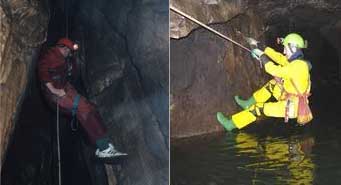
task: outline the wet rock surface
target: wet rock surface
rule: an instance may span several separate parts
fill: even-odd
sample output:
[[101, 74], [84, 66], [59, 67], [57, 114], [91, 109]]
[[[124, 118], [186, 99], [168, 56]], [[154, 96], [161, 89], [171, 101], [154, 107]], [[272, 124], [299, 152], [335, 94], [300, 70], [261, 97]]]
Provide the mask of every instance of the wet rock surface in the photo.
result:
[[[171, 137], [185, 137], [217, 131], [222, 129], [215, 119], [215, 112], [222, 111], [229, 115], [240, 110], [236, 105], [233, 99], [233, 95], [240, 95], [245, 98], [249, 97], [253, 91], [257, 89], [270, 77], [250, 58], [249, 54], [234, 46], [215, 35], [201, 28], [195, 29], [183, 26], [182, 25], [193, 24], [188, 20], [172, 13], [170, 22], [171, 28], [179, 33], [191, 33], [187, 36], [183, 34], [179, 40], [180, 34], [171, 34], [171, 89]], [[208, 21], [203, 17], [210, 17], [210, 15], [222, 15], [217, 8], [209, 9], [205, 7], [214, 5], [204, 5], [197, 7], [196, 3], [190, 1], [180, 2], [171, 0], [171, 4], [205, 23], [211, 23], [210, 26], [239, 42], [246, 45], [245, 41], [238, 34], [238, 30], [248, 37], [252, 37], [261, 41], [261, 47], [270, 46], [277, 50], [282, 52], [282, 47], [275, 44], [276, 37], [284, 37], [287, 33], [296, 32], [302, 34], [309, 44], [309, 48], [304, 50], [305, 58], [313, 63], [312, 76], [312, 92], [323, 89], [326, 84], [338, 85], [340, 81], [340, 54], [339, 40], [340, 30], [338, 25], [341, 9], [340, 3], [334, 0], [314, 1], [310, 0], [300, 1], [281, 1], [260, 0], [256, 1], [243, 1], [244, 7], [240, 8], [236, 5], [235, 15], [222, 22], [219, 18]], [[229, 3], [237, 3], [240, 1], [229, 1]], [[180, 24], [181, 20], [187, 24]], [[217, 0], [218, 3], [226, 3]], [[262, 35], [259, 39], [257, 35]], [[248, 12], [252, 12], [251, 16]]]

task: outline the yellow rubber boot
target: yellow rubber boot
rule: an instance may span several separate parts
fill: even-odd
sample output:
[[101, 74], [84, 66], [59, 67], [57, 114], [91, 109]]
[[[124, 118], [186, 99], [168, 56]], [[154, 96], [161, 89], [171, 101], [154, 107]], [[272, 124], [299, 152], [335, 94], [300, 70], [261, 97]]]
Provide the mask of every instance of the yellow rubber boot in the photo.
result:
[[250, 110], [246, 110], [242, 111], [233, 115], [232, 116], [232, 120], [235, 126], [239, 129], [240, 129], [246, 126], [255, 121], [256, 121], [256, 116], [252, 114], [252, 113], [248, 111]]

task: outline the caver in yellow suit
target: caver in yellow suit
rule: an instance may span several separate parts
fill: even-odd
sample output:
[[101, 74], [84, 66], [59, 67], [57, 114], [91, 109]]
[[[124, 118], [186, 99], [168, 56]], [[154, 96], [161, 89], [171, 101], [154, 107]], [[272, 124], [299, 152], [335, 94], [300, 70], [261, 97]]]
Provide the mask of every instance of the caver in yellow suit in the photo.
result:
[[[310, 73], [311, 63], [303, 59], [303, 53], [301, 49], [306, 47], [306, 43], [301, 36], [295, 33], [291, 33], [280, 41], [284, 46], [284, 55], [268, 47], [263, 51], [255, 48], [252, 52], [252, 56], [262, 62], [266, 72], [274, 77], [260, 89], [253, 93], [252, 97], [247, 100], [241, 100], [238, 96], [234, 97], [236, 101], [244, 110], [233, 115], [230, 119], [226, 117], [220, 112], [217, 113], [217, 118], [226, 130], [230, 131], [236, 128], [240, 129], [248, 125], [256, 120], [256, 116], [260, 116], [262, 114], [269, 117], [276, 117], [285, 118], [286, 122], [290, 118], [297, 118], [298, 113], [299, 97], [303, 98], [307, 103], [310, 92]], [[277, 100], [273, 102], [267, 102], [273, 96]]]
[[[285, 184], [313, 184], [314, 177], [315, 165], [311, 158], [312, 149], [315, 144], [315, 141], [313, 137], [308, 135], [303, 136], [284, 138], [274, 138], [269, 136], [265, 138], [260, 139], [248, 133], [240, 132], [235, 137], [235, 145], [237, 156], [252, 156], [256, 158], [256, 163], [253, 159], [247, 164], [239, 167], [254, 171], [257, 176], [256, 179], [263, 174], [256, 174], [258, 170], [264, 171], [269, 169], [269, 173], [273, 172], [277, 175], [274, 176], [275, 180], [272, 184], [280, 184], [279, 182], [287, 181]], [[276, 173], [276, 169], [286, 171], [289, 173]]]

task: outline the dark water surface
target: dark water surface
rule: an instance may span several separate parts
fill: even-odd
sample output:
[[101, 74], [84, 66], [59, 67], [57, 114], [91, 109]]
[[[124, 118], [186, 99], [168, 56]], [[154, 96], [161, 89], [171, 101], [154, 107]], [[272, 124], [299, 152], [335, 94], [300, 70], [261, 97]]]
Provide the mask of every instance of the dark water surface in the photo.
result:
[[283, 123], [283, 119], [269, 119], [255, 123], [241, 131], [230, 133], [219, 133], [171, 141], [171, 185], [222, 185], [231, 184], [235, 185], [260, 184], [272, 185], [275, 184], [284, 184], [293, 185], [300, 184], [337, 185], [341, 185], [341, 109], [334, 106], [339, 95], [336, 91], [329, 91], [327, 96], [316, 93], [313, 103], [313, 109], [314, 119], [312, 123], [303, 127], [295, 125], [295, 122], [289, 123]]
[[210, 185], [233, 184], [341, 184], [341, 129], [333, 128], [327, 128], [316, 131], [302, 129], [286, 128], [288, 126], [279, 126], [284, 129], [272, 129], [270, 134], [243, 131], [231, 134], [215, 134], [197, 137], [173, 142], [171, 149], [171, 185]]

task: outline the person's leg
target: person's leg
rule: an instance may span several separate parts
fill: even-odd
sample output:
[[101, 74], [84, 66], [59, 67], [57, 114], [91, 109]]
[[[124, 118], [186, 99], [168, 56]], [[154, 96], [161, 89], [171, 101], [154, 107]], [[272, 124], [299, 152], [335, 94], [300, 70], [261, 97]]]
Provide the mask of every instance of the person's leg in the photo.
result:
[[[282, 100], [284, 101], [273, 102], [261, 103], [257, 103], [253, 105], [248, 109], [242, 111], [231, 116], [231, 119], [230, 119], [226, 117], [221, 113], [217, 113], [217, 118], [220, 124], [222, 124], [226, 130], [230, 131], [236, 128], [240, 129], [245, 127], [255, 121], [256, 121], [256, 116], [261, 116], [259, 115], [263, 114], [268, 117], [273, 117], [284, 118], [286, 115], [286, 109], [288, 101], [286, 100]], [[296, 118], [297, 116], [297, 112], [298, 106], [297, 99], [291, 99], [292, 103], [288, 105], [288, 117], [291, 118]]]
[[[96, 111], [94, 107], [91, 103], [87, 101], [85, 97], [81, 96], [80, 97], [80, 98], [77, 109], [76, 116], [80, 123], [80, 124], [85, 131], [89, 138], [91, 142], [91, 143], [95, 144], [97, 139], [103, 138], [104, 137], [106, 132], [100, 116]], [[72, 110], [75, 98], [78, 94], [78, 92], [69, 84], [67, 84], [65, 89], [66, 93], [67, 94], [63, 97], [59, 99], [59, 105], [62, 111], [70, 115]]]
[[[282, 100], [284, 101], [273, 102], [261, 103], [257, 103], [253, 105], [249, 108], [233, 115], [232, 114], [231, 119], [225, 117], [222, 113], [218, 113], [217, 116], [218, 121], [223, 125], [225, 129], [229, 131], [236, 128], [241, 129], [245, 127], [255, 121], [256, 121], [256, 116], [259, 116], [263, 114], [268, 117], [279, 117], [284, 118], [286, 113], [285, 114], [287, 104], [287, 100]], [[297, 114], [297, 101], [296, 99], [292, 99], [293, 103], [288, 107], [289, 111], [288, 114], [289, 118], [295, 118]]]
[[103, 123], [102, 118], [93, 105], [83, 97], [81, 97], [79, 103], [77, 113], [77, 117], [79, 120], [83, 128], [84, 128], [93, 144], [96, 144], [97, 148], [96, 153], [97, 157], [102, 158], [108, 158], [122, 156], [126, 155], [128, 154], [117, 151], [111, 143], [109, 139], [106, 135], [106, 128], [105, 128]]
[[226, 117], [220, 112], [217, 113], [217, 118], [220, 124], [228, 131], [230, 131], [234, 129], [240, 129], [246, 126], [255, 121], [256, 121], [256, 116], [248, 110], [244, 110], [231, 116], [231, 119]]
[[[93, 104], [91, 104], [85, 97], [81, 96], [78, 104], [76, 116], [85, 132], [86, 132], [92, 144], [96, 144], [97, 148], [96, 154], [106, 150], [107, 152], [101, 156], [104, 157], [112, 157], [120, 155], [126, 155], [126, 154], [116, 151], [110, 141], [108, 137], [106, 137], [106, 129], [103, 123], [100, 114], [96, 110]], [[70, 114], [72, 109], [75, 98], [78, 94], [76, 90], [69, 84], [68, 84], [66, 88], [66, 95], [59, 100], [59, 104], [62, 109], [67, 110]]]
[[[94, 144], [96, 144], [96, 141], [101, 139], [105, 137], [106, 133], [106, 128], [105, 128], [100, 115], [95, 109], [95, 107], [83, 97], [81, 95], [79, 102], [77, 112], [76, 114], [77, 118], [89, 137], [90, 141]], [[102, 146], [99, 147], [102, 148]]]
[[245, 127], [255, 121], [256, 121], [256, 116], [260, 116], [263, 103], [258, 103], [256, 104], [251, 106], [250, 108], [237, 113], [231, 116], [231, 119], [230, 119], [226, 117], [220, 112], [217, 113], [217, 118], [219, 122], [226, 130], [230, 131], [236, 128], [241, 129]]
[[[282, 100], [284, 101], [273, 102], [269, 102], [264, 104], [263, 111], [264, 115], [271, 117], [284, 118], [286, 113], [287, 100]], [[297, 114], [297, 102], [294, 100], [293, 99], [293, 103], [289, 105], [288, 110], [288, 114], [289, 118], [295, 118]]]
[[274, 89], [276, 93], [276, 96], [278, 96], [278, 89], [280, 89], [279, 84], [273, 79], [268, 82], [261, 88], [259, 90], [255, 91], [251, 97], [246, 100], [241, 99], [239, 96], [235, 96], [234, 98], [237, 104], [245, 110], [246, 109], [247, 109], [256, 103], [263, 103], [269, 100], [269, 98], [273, 95]]
[[273, 79], [272, 79], [261, 88], [253, 93], [253, 96], [256, 102], [259, 103], [263, 103], [269, 100], [270, 98], [273, 94], [274, 88], [276, 85], [276, 81]]
[[272, 91], [272, 96], [278, 101], [282, 99], [283, 99], [283, 97], [285, 94], [283, 89], [283, 85], [276, 83], [278, 84], [273, 85], [272, 88], [273, 86]]

